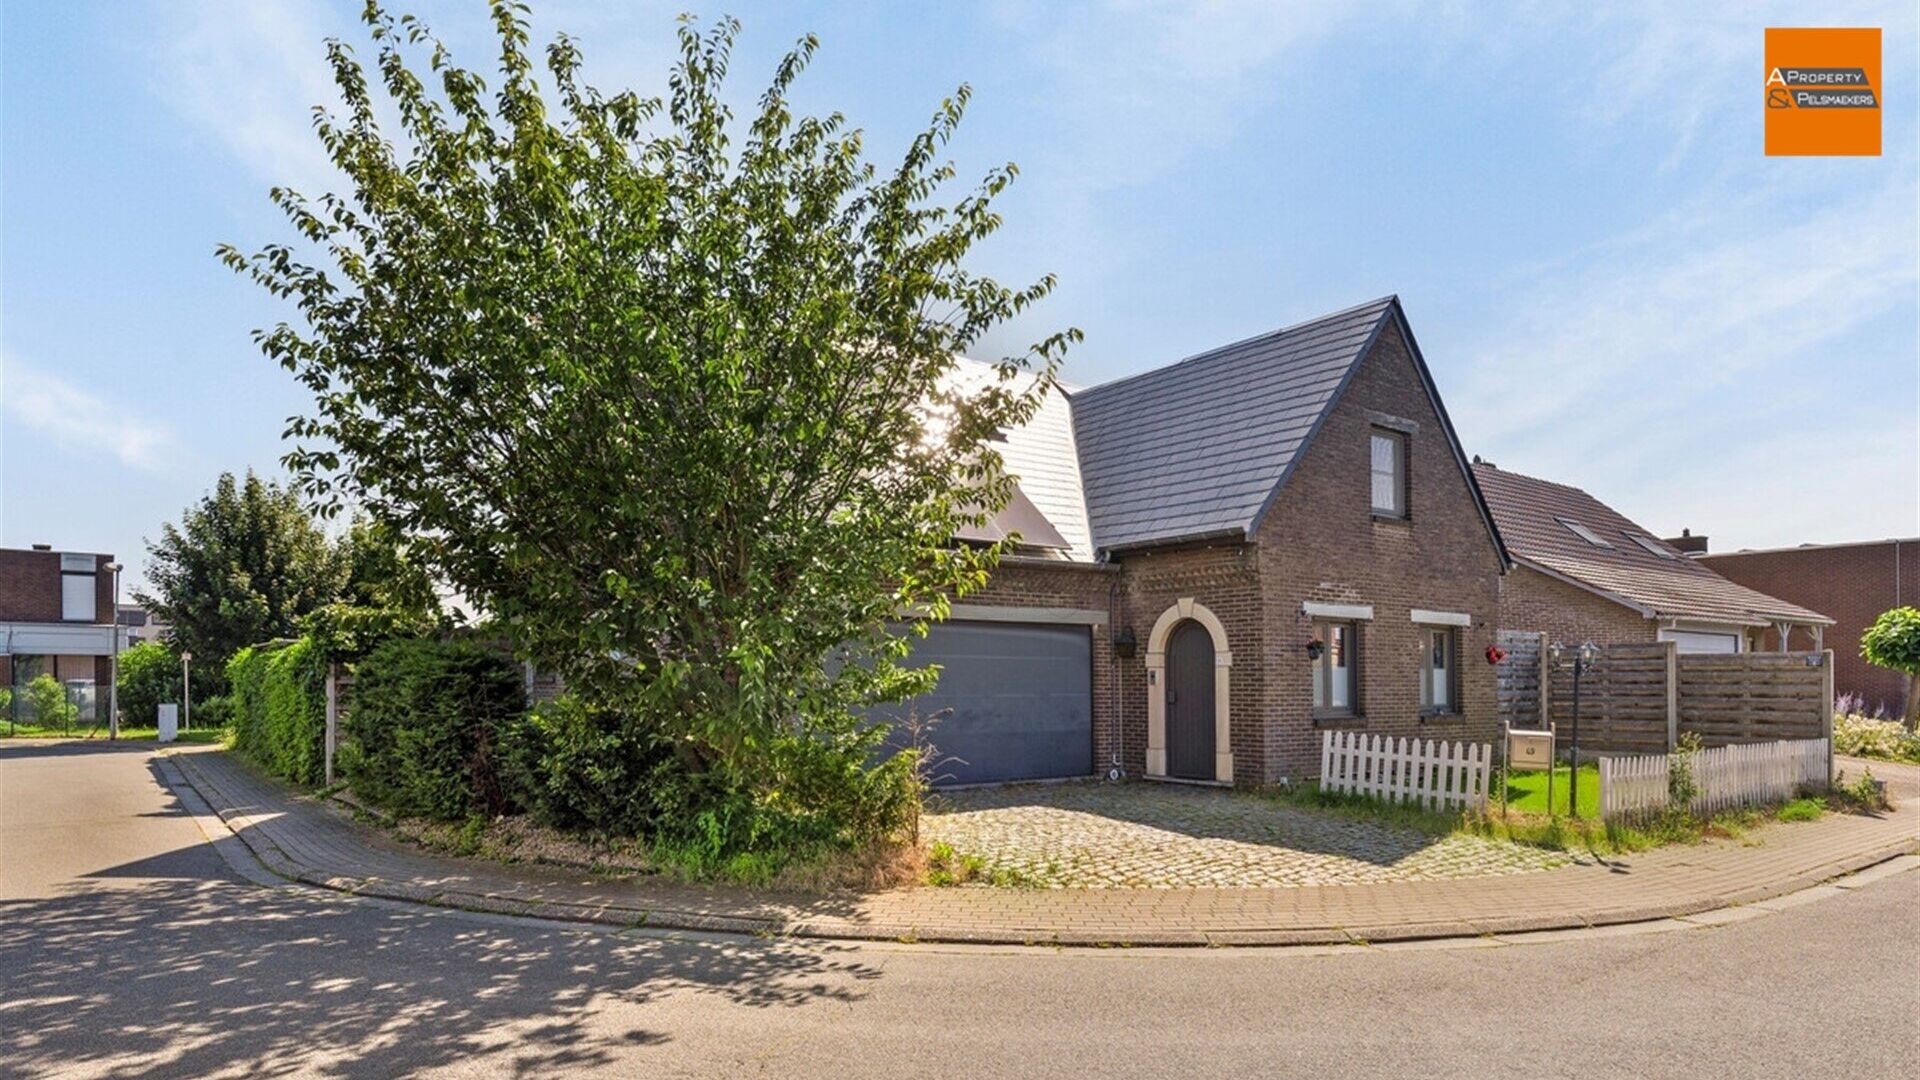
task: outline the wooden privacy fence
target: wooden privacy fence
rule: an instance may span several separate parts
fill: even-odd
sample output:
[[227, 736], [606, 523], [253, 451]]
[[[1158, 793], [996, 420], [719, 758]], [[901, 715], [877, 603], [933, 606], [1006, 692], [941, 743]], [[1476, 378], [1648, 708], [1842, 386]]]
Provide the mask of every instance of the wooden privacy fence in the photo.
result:
[[[1690, 766], [1695, 793], [1689, 808], [1696, 814], [1706, 815], [1739, 806], [1781, 802], [1809, 789], [1824, 789], [1830, 782], [1829, 739], [1818, 738], [1729, 745], [1695, 752]], [[1611, 819], [1649, 816], [1669, 806], [1673, 754], [1655, 754], [1599, 758], [1601, 817]]]
[[[1671, 664], [1675, 655], [1673, 643], [1619, 644], [1602, 648], [1599, 660], [1583, 672], [1580, 682], [1580, 746], [1585, 749], [1649, 753], [1665, 752], [1675, 744], [1669, 739], [1670, 690], [1675, 684]], [[1573, 719], [1573, 663], [1565, 658], [1550, 664], [1550, 717], [1564, 746], [1570, 741]]]
[[[1579, 679], [1579, 745], [1582, 753], [1658, 754], [1675, 748], [1682, 733], [1695, 732], [1710, 746], [1831, 737], [1832, 697], [1832, 652], [1680, 654], [1673, 642], [1607, 645]], [[1563, 750], [1572, 742], [1574, 715], [1572, 658], [1544, 658], [1546, 635], [1501, 630], [1498, 643], [1508, 652], [1495, 674], [1499, 716], [1518, 728], [1555, 724]]]
[[1495, 667], [1497, 715], [1504, 725], [1523, 730], [1537, 729], [1543, 727], [1540, 693], [1546, 660], [1543, 650], [1545, 636], [1539, 633], [1502, 630], [1496, 634], [1496, 644], [1506, 655]]
[[1320, 786], [1323, 791], [1367, 796], [1391, 802], [1413, 802], [1432, 808], [1485, 809], [1493, 757], [1491, 745], [1369, 735], [1361, 731], [1324, 731]]

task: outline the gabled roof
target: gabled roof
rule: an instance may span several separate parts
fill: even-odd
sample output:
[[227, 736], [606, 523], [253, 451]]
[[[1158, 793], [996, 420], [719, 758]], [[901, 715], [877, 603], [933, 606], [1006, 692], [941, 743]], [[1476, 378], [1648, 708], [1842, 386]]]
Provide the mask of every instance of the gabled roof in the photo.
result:
[[[1055, 533], [1043, 537], [1028, 520], [995, 520], [1005, 529], [1018, 528], [1027, 544], [1043, 549], [1046, 555], [1078, 561], [1092, 561], [1093, 556], [1070, 406], [1064, 393], [1049, 393], [1026, 425], [1004, 432], [1003, 440], [994, 444], [1007, 473], [1015, 478], [1019, 490]], [[965, 358], [958, 358], [948, 375], [949, 385], [965, 393], [976, 392], [1000, 378], [996, 366]], [[1034, 375], [1021, 376], [1020, 388], [1027, 387]]]
[[1221, 537], [1251, 535], [1373, 344], [1388, 325], [1397, 326], [1497, 550], [1501, 541], [1396, 297], [1390, 296], [1191, 357], [1172, 365], [1070, 394], [1092, 544], [1100, 552]]
[[1397, 301], [1390, 297], [1206, 352], [1162, 368], [1074, 393], [1071, 402], [1090, 525], [1096, 549], [1107, 550], [1250, 532], [1258, 515], [1388, 318]]
[[[1508, 549], [1516, 561], [1633, 608], [1650, 618], [1686, 619], [1756, 626], [1788, 621], [1799, 624], [1832, 624], [1828, 617], [1737, 584], [1683, 554], [1579, 488], [1502, 470], [1477, 461], [1472, 468]], [[1609, 546], [1598, 546], [1579, 536], [1572, 524], [1588, 530]]]

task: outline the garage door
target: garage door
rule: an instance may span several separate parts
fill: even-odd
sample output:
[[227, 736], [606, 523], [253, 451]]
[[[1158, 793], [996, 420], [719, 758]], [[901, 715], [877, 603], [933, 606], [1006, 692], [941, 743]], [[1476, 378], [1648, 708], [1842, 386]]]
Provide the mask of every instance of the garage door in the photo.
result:
[[935, 771], [941, 786], [1090, 775], [1094, 770], [1091, 713], [1091, 639], [1088, 627], [1015, 623], [955, 621], [933, 625], [927, 638], [917, 644], [909, 664], [939, 664], [944, 670], [934, 693], [880, 710], [891, 719], [905, 714], [910, 706], [926, 717], [946, 710], [932, 728], [930, 738], [939, 758], [950, 758]]
[[1661, 629], [1658, 636], [1661, 641], [1674, 641], [1677, 645], [1677, 651], [1681, 653], [1738, 653], [1740, 649], [1740, 636], [1736, 633], [1726, 633]]

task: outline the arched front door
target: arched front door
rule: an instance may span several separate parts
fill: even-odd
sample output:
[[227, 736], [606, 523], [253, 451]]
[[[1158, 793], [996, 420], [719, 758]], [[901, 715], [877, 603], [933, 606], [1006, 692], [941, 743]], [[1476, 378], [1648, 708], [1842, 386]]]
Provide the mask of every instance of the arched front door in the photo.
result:
[[1189, 618], [1175, 627], [1167, 645], [1165, 674], [1167, 761], [1169, 776], [1186, 779], [1211, 780], [1215, 778], [1215, 658], [1213, 640], [1207, 628]]

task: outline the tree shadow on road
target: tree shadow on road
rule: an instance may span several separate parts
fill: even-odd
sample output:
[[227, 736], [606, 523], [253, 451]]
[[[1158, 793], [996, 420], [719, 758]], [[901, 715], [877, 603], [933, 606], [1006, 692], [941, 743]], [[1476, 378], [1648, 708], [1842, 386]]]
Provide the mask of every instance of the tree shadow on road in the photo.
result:
[[111, 1076], [289, 1072], [299, 1067], [340, 1074], [383, 1076], [462, 1061], [480, 1062], [485, 1071], [540, 1075], [610, 1064], [670, 1038], [633, 1010], [678, 994], [704, 995], [734, 1007], [779, 1008], [858, 1000], [880, 972], [843, 949], [766, 941], [624, 936], [489, 919], [235, 883], [208, 847], [195, 845], [98, 872], [65, 896], [0, 903], [0, 1076], [75, 1072]]

